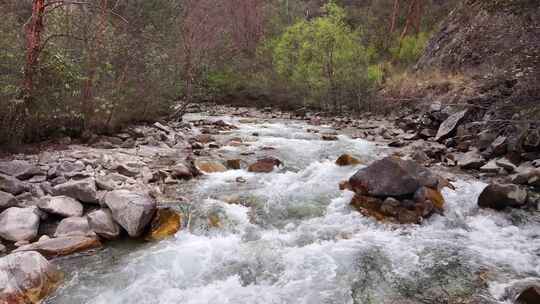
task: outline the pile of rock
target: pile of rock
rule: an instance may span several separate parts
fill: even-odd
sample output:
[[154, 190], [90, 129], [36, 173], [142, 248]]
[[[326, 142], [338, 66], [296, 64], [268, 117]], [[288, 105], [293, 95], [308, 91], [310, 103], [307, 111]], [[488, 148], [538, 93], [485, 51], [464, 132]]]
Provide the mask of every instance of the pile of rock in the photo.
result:
[[415, 162], [394, 157], [387, 157], [357, 171], [348, 181], [341, 184], [339, 188], [352, 190], [356, 193], [351, 203], [353, 207], [365, 215], [381, 220], [405, 224], [410, 223], [421, 223], [423, 219], [428, 217], [434, 213], [443, 213], [445, 200], [440, 192], [440, 187], [448, 185], [447, 181]]

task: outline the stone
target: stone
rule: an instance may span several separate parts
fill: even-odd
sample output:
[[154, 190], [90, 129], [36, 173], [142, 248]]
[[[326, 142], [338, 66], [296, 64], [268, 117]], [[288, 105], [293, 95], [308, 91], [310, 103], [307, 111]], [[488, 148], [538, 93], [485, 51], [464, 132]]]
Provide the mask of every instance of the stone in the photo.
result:
[[476, 146], [481, 150], [485, 150], [485, 149], [489, 148], [493, 141], [497, 138], [497, 134], [495, 132], [494, 134], [492, 130], [485, 130], [478, 133]]
[[91, 230], [101, 237], [108, 240], [112, 240], [116, 239], [120, 236], [121, 230], [120, 226], [114, 221], [111, 211], [108, 209], [102, 209], [91, 212], [87, 215], [88, 223]]
[[454, 114], [449, 117], [440, 125], [436, 135], [435, 137], [435, 141], [439, 141], [448, 137], [455, 131], [457, 127], [463, 120], [467, 114], [469, 110], [464, 110]]
[[136, 168], [127, 164], [119, 164], [118, 166], [117, 164], [116, 170], [118, 173], [129, 177], [134, 177], [138, 175], [139, 174], [139, 170]]
[[84, 170], [85, 166], [83, 162], [79, 161], [72, 162], [70, 161], [62, 161], [61, 163], [54, 167], [49, 170], [48, 175], [49, 177], [66, 176], [72, 176]]
[[83, 212], [83, 205], [76, 200], [72, 198], [65, 196], [56, 196], [58, 197], [44, 198], [39, 202], [38, 207], [42, 210], [48, 213], [55, 214], [64, 217], [78, 217], [82, 216]]
[[275, 167], [279, 167], [282, 164], [280, 160], [276, 158], [272, 157], [267, 157], [265, 158], [259, 159], [258, 161], [252, 164], [248, 167], [248, 172], [261, 173], [269, 173], [273, 171]]
[[210, 160], [195, 160], [194, 163], [195, 166], [200, 172], [209, 174], [210, 173], [224, 172], [228, 170], [227, 169], [224, 165], [219, 162]]
[[530, 286], [522, 291], [518, 296], [516, 299], [516, 304], [536, 304], [540, 303], [540, 286]]
[[510, 173], [513, 173], [517, 171], [517, 167], [511, 162], [507, 159], [506, 158], [502, 158], [495, 161], [495, 162], [498, 166], [503, 168]]
[[149, 195], [138, 192], [133, 192], [126, 190], [116, 190], [108, 193], [103, 197], [104, 202], [111, 211], [115, 221], [128, 232], [129, 236], [134, 237], [140, 236], [151, 221], [156, 210], [156, 202]]
[[97, 189], [106, 191], [110, 191], [114, 190], [117, 186], [115, 182], [108, 176], [100, 176], [95, 178], [95, 183], [97, 187]]
[[100, 248], [102, 245], [100, 241], [95, 237], [77, 236], [67, 236], [63, 237], [53, 238], [26, 245], [18, 248], [14, 252], [36, 251], [48, 258], [52, 258], [56, 257], [69, 255], [74, 253], [86, 251], [91, 249]]
[[473, 150], [466, 153], [457, 156], [457, 165], [463, 169], [479, 169], [485, 164], [485, 160], [483, 156], [476, 150]]
[[540, 187], [540, 169], [533, 169], [535, 170], [531, 170], [529, 174], [527, 183], [532, 186], [539, 187]]
[[0, 210], [3, 210], [12, 207], [16, 206], [18, 202], [16, 198], [11, 194], [6, 192], [0, 191]]
[[496, 174], [501, 173], [502, 169], [500, 166], [498, 166], [495, 160], [490, 160], [489, 162], [481, 167], [480, 166], [480, 170], [481, 172], [490, 173], [494, 173]]
[[166, 133], [167, 134], [171, 133], [174, 131], [169, 127], [164, 125], [158, 122], [157, 122], [153, 124], [154, 127]]
[[339, 189], [343, 191], [344, 190], [348, 190], [352, 191], [352, 188], [348, 180], [344, 180], [339, 183]]
[[382, 213], [381, 208], [383, 201], [377, 198], [363, 195], [358, 195], [357, 193], [349, 204], [365, 216], [372, 217], [380, 221], [384, 220], [387, 217]]
[[182, 223], [181, 215], [177, 212], [169, 208], [161, 208], [157, 210], [157, 211], [151, 223], [150, 227], [151, 227], [146, 239], [149, 240], [155, 241], [164, 239], [174, 235], [174, 234], [180, 230]]
[[492, 183], [487, 186], [481, 193], [478, 199], [478, 206], [484, 208], [489, 208], [499, 210], [509, 207], [514, 208], [522, 207], [526, 204], [527, 196], [527, 191], [517, 185], [511, 184], [506, 184]]
[[24, 192], [28, 189], [27, 185], [23, 183], [23, 182], [16, 178], [8, 175], [2, 174], [0, 174], [0, 191], [3, 191], [11, 194], [16, 195], [20, 194]]
[[57, 227], [54, 235], [55, 237], [70, 236], [95, 236], [95, 233], [90, 229], [88, 221], [86, 217], [70, 217], [62, 220]]
[[41, 173], [40, 167], [33, 165], [26, 161], [20, 160], [13, 160], [11, 161], [6, 161], [0, 162], [0, 173], [8, 175], [17, 178], [21, 180], [25, 180], [30, 178]]
[[67, 196], [78, 200], [84, 203], [98, 203], [97, 194], [96, 184], [94, 179], [89, 178], [82, 180], [74, 180], [58, 185], [54, 187], [54, 194], [57, 196]]
[[338, 139], [339, 138], [335, 135], [327, 134], [323, 134], [321, 137], [322, 140], [325, 141], [337, 141]]
[[211, 135], [207, 134], [201, 134], [196, 136], [192, 139], [196, 142], [203, 144], [206, 144], [215, 141], [215, 140]]
[[380, 211], [387, 216], [396, 217], [398, 216], [401, 205], [401, 203], [397, 200], [391, 197], [387, 197], [383, 202], [380, 208]]
[[172, 167], [171, 170], [171, 176], [177, 179], [185, 179], [187, 180], [193, 178], [193, 175], [190, 168], [184, 164], [182, 163], [178, 163]]
[[335, 161], [336, 165], [341, 166], [347, 166], [356, 165], [361, 163], [359, 160], [348, 154], [343, 154]]
[[349, 179], [349, 182], [355, 192], [359, 194], [381, 197], [386, 197], [390, 196], [395, 197], [410, 195], [414, 194], [419, 187], [426, 186], [432, 188], [438, 188], [440, 177], [430, 171], [426, 168], [411, 160], [405, 160], [395, 157], [387, 157], [373, 163], [367, 167], [359, 170]]
[[427, 139], [433, 137], [437, 135], [437, 131], [436, 131], [432, 129], [423, 129], [418, 135], [422, 138]]
[[234, 170], [238, 170], [241, 169], [241, 160], [239, 159], [230, 159], [226, 161], [226, 164], [227, 168]]
[[503, 136], [499, 136], [492, 142], [490, 148], [491, 156], [495, 157], [503, 155], [507, 152], [507, 137]]
[[524, 139], [523, 146], [526, 148], [524, 149], [535, 150], [539, 148], [540, 148], [540, 131], [537, 127], [536, 129], [529, 129]]
[[425, 187], [421, 187], [414, 193], [414, 198], [416, 202], [422, 204], [426, 201], [430, 201], [437, 209], [441, 210], [445, 209], [444, 208], [445, 201], [443, 195], [437, 190], [431, 188]]
[[12, 207], [0, 213], [0, 235], [3, 239], [15, 242], [25, 240], [31, 240], [36, 239], [40, 222], [40, 218], [35, 211], [35, 207], [24, 208]]
[[56, 290], [63, 279], [63, 275], [56, 266], [50, 263], [40, 254], [36, 252], [20, 252], [18, 253], [13, 253], [4, 257], [0, 258], [0, 303], [9, 304], [17, 304], [38, 303]]
[[422, 218], [415, 212], [411, 210], [404, 209], [400, 209], [398, 214], [397, 219], [400, 224], [417, 224], [421, 222]]

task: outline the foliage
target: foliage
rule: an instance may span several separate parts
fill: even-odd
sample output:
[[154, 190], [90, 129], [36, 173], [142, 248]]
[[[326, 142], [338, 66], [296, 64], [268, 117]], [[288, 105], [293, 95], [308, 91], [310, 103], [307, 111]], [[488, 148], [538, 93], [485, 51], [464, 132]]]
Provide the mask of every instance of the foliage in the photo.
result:
[[429, 36], [426, 32], [422, 32], [417, 35], [410, 35], [406, 36], [400, 41], [396, 42], [396, 45], [390, 49], [393, 59], [401, 64], [406, 66], [414, 64], [419, 58], [428, 42]]
[[[309, 21], [303, 20], [290, 27], [274, 42], [273, 57], [274, 65], [278, 75], [290, 81], [291, 87], [305, 92], [306, 96], [305, 101], [315, 103], [322, 108], [328, 108], [327, 102], [331, 101], [334, 108], [341, 106], [341, 98], [348, 93], [359, 96], [357, 91], [365, 88], [361, 85], [367, 82], [367, 51], [359, 42], [358, 33], [353, 31], [344, 21], [345, 15], [344, 10], [331, 1], [325, 6], [326, 16], [313, 19]], [[353, 97], [351, 101], [356, 102]]]

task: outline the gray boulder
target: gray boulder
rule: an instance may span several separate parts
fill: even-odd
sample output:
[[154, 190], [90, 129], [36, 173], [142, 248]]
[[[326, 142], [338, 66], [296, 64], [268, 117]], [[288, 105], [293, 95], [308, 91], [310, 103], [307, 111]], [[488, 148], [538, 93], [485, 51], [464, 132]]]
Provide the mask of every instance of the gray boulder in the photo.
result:
[[414, 194], [418, 188], [424, 186], [437, 189], [439, 185], [440, 177], [416, 162], [411, 160], [405, 160], [393, 157], [386, 157], [356, 172], [349, 180], [349, 182], [355, 192], [359, 194], [381, 197], [397, 197]]
[[112, 215], [116, 222], [126, 230], [131, 237], [137, 237], [141, 235], [146, 227], [150, 222], [156, 210], [156, 203], [149, 195], [138, 192], [133, 192], [126, 190], [117, 190], [107, 193], [104, 197], [104, 202], [112, 212]]
[[504, 184], [492, 183], [485, 188], [481, 193], [478, 199], [478, 206], [484, 208], [489, 208], [499, 210], [509, 207], [515, 208], [524, 206], [527, 201], [527, 191], [517, 185], [511, 184]]
[[17, 205], [17, 199], [11, 194], [6, 192], [0, 191], [0, 210], [3, 210], [8, 208], [13, 207]]
[[93, 231], [99, 236], [105, 239], [111, 240], [119, 237], [121, 231], [120, 227], [114, 220], [111, 211], [107, 209], [101, 209], [92, 212], [87, 215], [89, 227]]
[[67, 236], [65, 237], [61, 237], [49, 239], [45, 239], [31, 244], [22, 246], [15, 250], [14, 252], [36, 251], [42, 254], [46, 257], [49, 258], [68, 255], [74, 253], [101, 247], [101, 244], [97, 237], [75, 236]]
[[0, 173], [12, 176], [22, 180], [25, 180], [30, 178], [41, 173], [41, 170], [37, 166], [33, 165], [26, 161], [20, 160], [14, 160], [8, 161], [0, 162]]
[[11, 303], [15, 304], [22, 303], [37, 303], [54, 291], [60, 283], [63, 278], [62, 273], [54, 265], [50, 263], [40, 254], [36, 252], [22, 252], [18, 253], [13, 253], [0, 259], [0, 303]]
[[455, 131], [458, 125], [462, 122], [466, 115], [468, 111], [467, 110], [463, 110], [454, 114], [449, 117], [440, 125], [437, 133], [435, 137], [435, 141], [440, 141], [438, 140], [444, 139], [451, 135], [451, 133]]
[[8, 175], [2, 174], [0, 174], [0, 191], [8, 192], [9, 193], [15, 195], [17, 195], [21, 193], [26, 191], [28, 189], [27, 185], [18, 179], [14, 177]]
[[460, 155], [459, 154], [457, 163], [460, 168], [465, 169], [479, 169], [485, 164], [485, 160], [483, 156], [477, 151], [473, 150], [466, 153]]
[[98, 203], [97, 194], [96, 184], [94, 179], [89, 178], [82, 180], [74, 180], [58, 185], [54, 187], [54, 194], [58, 196], [67, 196], [78, 200], [85, 203]]
[[55, 237], [70, 236], [95, 236], [95, 233], [90, 229], [88, 221], [86, 217], [70, 217], [62, 220], [57, 227], [54, 235]]
[[42, 210], [48, 213], [59, 215], [63, 217], [79, 217], [83, 215], [83, 205], [76, 200], [70, 197], [64, 196], [56, 196], [58, 197], [45, 198], [39, 203], [38, 207]]
[[36, 238], [39, 229], [40, 219], [35, 210], [35, 208], [25, 208], [11, 207], [0, 213], [0, 237], [7, 240], [15, 242], [22, 241], [28, 241]]

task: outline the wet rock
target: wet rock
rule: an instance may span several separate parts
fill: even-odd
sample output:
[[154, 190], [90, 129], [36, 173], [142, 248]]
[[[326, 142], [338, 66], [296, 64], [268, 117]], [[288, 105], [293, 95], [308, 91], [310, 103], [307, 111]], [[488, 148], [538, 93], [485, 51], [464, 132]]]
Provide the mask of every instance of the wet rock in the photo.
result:
[[356, 165], [361, 163], [359, 160], [348, 154], [343, 154], [335, 161], [336, 165], [341, 166], [347, 166]]
[[261, 173], [269, 173], [273, 171], [275, 167], [279, 167], [282, 164], [281, 161], [276, 158], [272, 157], [267, 157], [265, 158], [259, 159], [258, 161], [248, 167], [248, 171], [250, 172]]
[[0, 191], [2, 191], [15, 195], [17, 195], [24, 192], [28, 189], [27, 185], [18, 179], [14, 177], [12, 177], [8, 175], [0, 174]]
[[489, 208], [499, 210], [509, 207], [516, 208], [524, 206], [526, 204], [527, 196], [527, 191], [517, 185], [511, 184], [504, 184], [492, 183], [485, 188], [480, 195], [478, 199], [478, 206], [484, 208]]
[[72, 236], [95, 236], [95, 233], [90, 229], [88, 221], [86, 217], [70, 217], [62, 220], [57, 227], [54, 235], [55, 237]]
[[401, 205], [400, 201], [397, 200], [391, 197], [389, 197], [385, 199], [380, 208], [380, 211], [384, 214], [388, 216], [395, 217], [397, 217], [399, 213]]
[[476, 150], [473, 150], [466, 153], [462, 154], [457, 157], [457, 165], [463, 169], [479, 169], [485, 164], [485, 160], [483, 156]]
[[420, 223], [422, 219], [418, 214], [413, 211], [405, 209], [400, 209], [398, 214], [397, 219], [400, 224], [416, 224]]
[[490, 147], [491, 157], [495, 157], [503, 155], [507, 152], [507, 137], [503, 136], [499, 136], [492, 142]]
[[67, 196], [78, 200], [85, 203], [98, 203], [97, 194], [96, 184], [94, 179], [90, 178], [89, 179], [79, 180], [74, 180], [58, 185], [54, 187], [54, 191], [55, 195], [60, 196]]
[[414, 193], [414, 198], [416, 202], [422, 204], [426, 202], [426, 201], [430, 201], [438, 210], [443, 210], [445, 202], [444, 198], [441, 193], [437, 190], [431, 188], [425, 187], [421, 187]]
[[0, 173], [15, 177], [21, 180], [25, 180], [30, 178], [41, 173], [41, 171], [38, 166], [33, 165], [26, 161], [20, 160], [14, 160], [10, 161], [6, 161], [0, 162]]
[[432, 129], [423, 129], [418, 135], [422, 138], [427, 139], [433, 137], [435, 137], [437, 135], [437, 131], [436, 131]]
[[38, 205], [40, 209], [48, 213], [55, 214], [64, 217], [78, 217], [82, 216], [83, 212], [83, 207], [81, 203], [74, 199], [70, 197], [64, 196], [59, 196], [55, 197], [47, 198], [42, 199]]
[[8, 208], [13, 207], [17, 205], [17, 199], [11, 194], [6, 192], [0, 191], [0, 210], [3, 210]]
[[230, 159], [226, 161], [226, 164], [227, 168], [234, 170], [238, 170], [241, 169], [241, 160], [239, 159]]
[[133, 166], [132, 166], [129, 164], [120, 164], [116, 167], [116, 171], [120, 174], [130, 177], [134, 177], [138, 175], [139, 174], [139, 170]]
[[37, 236], [40, 222], [40, 218], [35, 211], [35, 207], [31, 208], [25, 208], [11, 207], [0, 213], [0, 235], [3, 239], [15, 242], [26, 240], [34, 240]]
[[535, 168], [540, 168], [540, 159], [535, 159], [537, 160], [532, 161], [532, 166], [537, 167]]
[[117, 239], [120, 235], [121, 230], [119, 225], [114, 221], [111, 211], [107, 209], [101, 209], [92, 212], [87, 215], [88, 222], [90, 229], [94, 232], [99, 236], [105, 239], [110, 240]]
[[63, 237], [53, 238], [23, 246], [15, 250], [14, 252], [36, 251], [48, 258], [63, 256], [92, 249], [99, 248], [103, 245], [101, 243], [96, 237], [76, 236], [67, 236]]
[[19, 253], [13, 253], [0, 259], [0, 303], [11, 304], [19, 304], [38, 303], [43, 299], [56, 290], [63, 278], [63, 276], [59, 269], [50, 263], [40, 254], [36, 252], [21, 252]]
[[149, 195], [138, 192], [133, 192], [126, 190], [116, 190], [108, 193], [103, 198], [104, 202], [112, 212], [112, 215], [116, 222], [126, 230], [131, 237], [137, 237], [141, 235], [154, 216], [156, 208], [156, 203]]
[[481, 150], [484, 150], [490, 147], [490, 146], [497, 137], [497, 134], [495, 133], [491, 130], [485, 130], [481, 132], [479, 132], [477, 137], [478, 137], [476, 146]]
[[192, 139], [196, 142], [198, 142], [202, 144], [206, 144], [215, 141], [214, 137], [208, 134], [201, 134], [196, 136]]
[[193, 178], [193, 175], [190, 168], [184, 164], [180, 163], [175, 164], [171, 169], [171, 176], [177, 179], [185, 179], [187, 180]]
[[344, 190], [348, 190], [352, 191], [352, 188], [348, 180], [344, 180], [339, 183], [339, 189], [343, 191]]
[[488, 173], [492, 173], [497, 174], [502, 172], [503, 171], [501, 167], [497, 165], [496, 161], [495, 160], [491, 160], [486, 164], [481, 167], [480, 166], [480, 171], [483, 172]]
[[148, 240], [162, 240], [169, 237], [173, 235], [180, 230], [182, 223], [181, 217], [179, 213], [169, 208], [161, 208], [163, 209], [158, 209], [154, 218], [151, 223], [150, 230], [146, 238]]
[[223, 172], [227, 171], [227, 169], [224, 165], [219, 162], [210, 160], [195, 160], [194, 163], [195, 167], [201, 172], [206, 173], [210, 173]]
[[381, 208], [383, 201], [377, 198], [363, 195], [355, 195], [350, 203], [351, 206], [353, 207], [365, 216], [372, 217], [380, 221], [384, 220], [387, 217], [382, 213]]
[[531, 286], [527, 288], [520, 293], [516, 299], [516, 304], [535, 304], [540, 303], [540, 285], [538, 286]]
[[322, 140], [325, 141], [337, 141], [338, 139], [339, 138], [335, 135], [327, 134], [323, 134], [321, 137]]
[[462, 122], [466, 115], [468, 111], [467, 110], [463, 110], [454, 114], [449, 117], [440, 125], [437, 133], [435, 137], [435, 141], [439, 141], [446, 138], [452, 134], [456, 129], [458, 125]]
[[517, 168], [514, 164], [507, 159], [506, 158], [502, 158], [495, 161], [496, 165], [503, 168], [510, 173], [512, 173], [516, 172]]
[[380, 197], [396, 197], [414, 194], [419, 187], [426, 186], [432, 188], [438, 187], [440, 177], [432, 173], [426, 168], [413, 161], [400, 159], [395, 157], [387, 157], [373, 163], [367, 167], [359, 170], [349, 179], [349, 183], [357, 194], [361, 194]]

